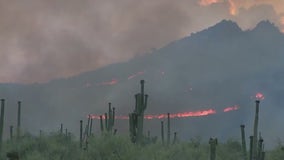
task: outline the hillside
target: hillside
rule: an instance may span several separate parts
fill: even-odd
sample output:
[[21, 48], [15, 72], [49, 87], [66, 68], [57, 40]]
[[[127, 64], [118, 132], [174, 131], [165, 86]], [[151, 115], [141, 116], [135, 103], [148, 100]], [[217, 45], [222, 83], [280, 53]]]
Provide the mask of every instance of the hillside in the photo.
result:
[[[258, 92], [262, 92], [266, 97], [261, 103], [260, 130], [264, 138], [271, 143], [275, 143], [276, 139], [281, 137], [284, 130], [281, 126], [282, 116], [284, 112], [282, 97], [284, 96], [283, 77], [284, 61], [284, 36], [274, 25], [267, 21], [260, 22], [254, 29], [242, 31], [235, 22], [223, 20], [219, 23], [207, 29], [171, 43], [162, 48], [154, 50], [150, 53], [146, 53], [144, 56], [136, 57], [126, 62], [115, 64], [96, 70], [65, 79], [57, 79], [44, 84], [31, 84], [27, 85], [15, 84], [0, 84], [0, 97], [6, 99], [7, 104], [5, 130], [8, 131], [8, 126], [16, 123], [16, 105], [18, 100], [23, 101], [23, 126], [28, 130], [37, 133], [39, 129], [48, 130], [55, 130], [62, 123], [73, 132], [77, 132], [80, 119], [84, 119], [88, 113], [101, 114], [107, 110], [107, 103], [111, 101], [116, 108], [117, 114], [126, 115], [132, 111], [135, 103], [134, 96], [139, 90], [139, 79], [146, 80], [145, 89], [149, 96], [149, 102], [146, 114], [172, 113], [201, 110], [213, 108], [218, 113], [205, 117], [193, 117], [173, 120], [174, 126], [180, 137], [187, 138], [198, 135], [205, 137], [211, 136], [224, 137], [239, 137], [239, 126], [242, 122], [247, 125], [247, 135], [251, 134], [254, 111], [254, 101], [252, 97]], [[154, 134], [158, 135], [160, 120], [147, 121], [144, 128], [153, 130]], [[123, 133], [127, 131], [128, 120], [121, 120], [116, 123], [116, 128]], [[223, 109], [237, 104], [240, 108], [236, 111], [224, 113]], [[100, 130], [97, 125], [95, 130]]]

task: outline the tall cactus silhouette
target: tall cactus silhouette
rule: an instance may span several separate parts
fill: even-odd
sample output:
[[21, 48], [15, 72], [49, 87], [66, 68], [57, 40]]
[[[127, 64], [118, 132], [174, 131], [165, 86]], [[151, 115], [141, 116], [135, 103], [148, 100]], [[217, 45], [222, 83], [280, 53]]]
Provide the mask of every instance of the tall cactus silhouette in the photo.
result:
[[171, 144], [170, 143], [170, 134], [171, 136], [170, 129], [170, 113], [167, 113], [167, 145]]
[[19, 138], [21, 134], [21, 101], [18, 101], [18, 106], [17, 121], [17, 138]]
[[2, 144], [3, 136], [4, 122], [4, 116], [5, 104], [5, 100], [3, 99], [1, 99], [1, 108], [0, 123], [0, 152], [2, 149]]
[[[100, 116], [100, 129], [102, 134], [105, 133], [111, 133], [115, 131], [116, 133], [117, 131], [118, 130], [113, 130], [114, 125], [115, 121], [115, 109], [116, 108], [112, 107], [112, 103], [109, 102], [108, 105], [108, 112], [105, 112], [104, 115], [100, 115], [99, 118]], [[104, 123], [106, 124], [104, 126], [103, 122]], [[104, 118], [104, 122], [103, 121]], [[91, 122], [92, 124], [92, 121]], [[90, 129], [91, 131], [91, 128]]]
[[11, 125], [10, 128], [10, 140], [13, 140], [13, 125]]
[[245, 125], [241, 125], [240, 128], [241, 126], [241, 132], [242, 144], [243, 158], [245, 160], [247, 160], [247, 151], [246, 147], [245, 134], [245, 129], [244, 131]]
[[102, 114], [101, 116], [100, 114], [100, 125], [101, 133], [105, 132], [104, 131], [103, 118]]
[[211, 138], [209, 139], [210, 149], [210, 160], [215, 160], [216, 158], [216, 147], [218, 143], [218, 142], [217, 138]]
[[[115, 108], [110, 107], [113, 105], [111, 103], [107, 103], [109, 104], [108, 119], [107, 124], [107, 128], [106, 128], [108, 132], [112, 132], [114, 124], [115, 118]], [[106, 116], [105, 118], [107, 118]]]
[[82, 150], [83, 142], [83, 120], [80, 120], [80, 147]]
[[249, 160], [252, 160], [253, 152], [253, 136], [248, 137], [250, 138], [250, 143], [249, 156]]
[[134, 112], [129, 114], [129, 127], [130, 135], [132, 142], [136, 143], [141, 143], [143, 140], [143, 129], [144, 115], [144, 111], [145, 111], [147, 107], [147, 103], [148, 95], [145, 95], [144, 92], [144, 85], [145, 81], [143, 80], [140, 81], [141, 87], [141, 92], [135, 95], [135, 100], [136, 100]]
[[161, 137], [162, 143], [164, 146], [164, 123], [165, 122], [161, 121]]
[[257, 142], [258, 140], [257, 136], [258, 132], [258, 127], [259, 111], [259, 105], [260, 101], [258, 100], [255, 101], [256, 105], [255, 116], [254, 124], [253, 137], [253, 141], [252, 154], [252, 158], [253, 160], [257, 160]]

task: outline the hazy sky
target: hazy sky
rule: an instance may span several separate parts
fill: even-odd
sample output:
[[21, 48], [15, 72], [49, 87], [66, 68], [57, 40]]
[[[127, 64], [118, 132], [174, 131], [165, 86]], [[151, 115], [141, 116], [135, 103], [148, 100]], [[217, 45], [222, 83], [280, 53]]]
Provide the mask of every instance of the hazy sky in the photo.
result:
[[223, 19], [231, 19], [235, 21], [244, 29], [253, 28], [259, 21], [268, 19], [273, 22], [284, 32], [284, 0], [174, 0], [145, 0], [141, 1], [135, 0], [0, 0], [0, 82], [19, 82], [23, 83], [40, 82], [45, 82], [51, 79], [75, 75], [81, 72], [93, 70], [111, 63], [125, 61], [133, 57], [150, 51], [154, 48], [159, 48], [174, 40], [190, 35], [190, 33], [199, 31], [215, 24]]

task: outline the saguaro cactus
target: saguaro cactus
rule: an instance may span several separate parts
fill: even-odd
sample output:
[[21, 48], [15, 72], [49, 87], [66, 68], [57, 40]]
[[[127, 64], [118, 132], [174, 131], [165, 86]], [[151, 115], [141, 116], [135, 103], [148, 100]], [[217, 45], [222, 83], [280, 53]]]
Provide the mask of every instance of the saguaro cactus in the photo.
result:
[[88, 119], [87, 124], [85, 130], [85, 135], [83, 135], [87, 137], [85, 138], [89, 137], [89, 133], [90, 123], [91, 116], [89, 115], [88, 114]]
[[1, 99], [1, 108], [0, 123], [0, 150], [1, 152], [2, 144], [3, 136], [4, 122], [4, 116], [5, 104], [5, 100], [3, 99]]
[[10, 128], [10, 140], [13, 140], [13, 125], [11, 125]]
[[260, 160], [264, 160], [265, 158], [265, 153], [263, 148], [262, 150], [264, 151], [262, 151]]
[[63, 124], [61, 122], [60, 127], [60, 135], [64, 134], [63, 133]]
[[148, 95], [144, 95], [144, 80], [142, 80], [140, 81], [141, 87], [141, 92], [135, 95], [135, 100], [136, 100], [134, 112], [129, 114], [129, 127], [130, 135], [132, 142], [142, 142], [143, 138], [143, 126], [144, 116], [144, 112], [147, 107], [147, 103]]
[[80, 120], [80, 148], [82, 148], [83, 142], [83, 122], [84, 121]]
[[108, 131], [108, 116], [106, 112], [104, 117], [105, 119], [105, 130]]
[[112, 110], [112, 128], [113, 128], [115, 120], [115, 107], [113, 107]]
[[[103, 134], [105, 130], [106, 132], [107, 133], [111, 133], [109, 134], [110, 136], [113, 132], [113, 130], [115, 119], [115, 109], [109, 101], [108, 106], [108, 112], [104, 113], [104, 115], [100, 115], [100, 125], [101, 133]], [[104, 119], [105, 127], [103, 124], [103, 118]], [[92, 121], [91, 122], [92, 124]], [[91, 131], [91, 128], [90, 129]]]
[[246, 147], [245, 134], [245, 129], [244, 131], [245, 125], [241, 125], [240, 128], [241, 126], [241, 132], [242, 144], [243, 158], [245, 160], [247, 160], [247, 151]]
[[17, 138], [19, 138], [21, 134], [21, 101], [18, 101], [18, 106], [17, 121]]
[[258, 158], [256, 159], [261, 160], [265, 158], [263, 157], [264, 155], [264, 146], [263, 141], [264, 141], [262, 137], [260, 136], [258, 137], [260, 137], [258, 141]]
[[216, 158], [216, 147], [218, 143], [218, 142], [217, 138], [214, 139], [212, 138], [209, 139], [210, 149], [210, 160], [215, 160]]
[[115, 108], [113, 107], [112, 109], [111, 105], [112, 106], [110, 102], [109, 105], [108, 118], [107, 131], [111, 133], [113, 129], [115, 118]]
[[105, 132], [104, 131], [103, 121], [103, 117], [104, 116], [100, 115], [100, 123], [101, 133]]
[[164, 123], [165, 122], [161, 121], [161, 137], [162, 143], [164, 146]]
[[39, 130], [39, 137], [41, 138], [43, 135], [43, 131], [41, 130]]
[[90, 127], [89, 126], [90, 131], [89, 129], [89, 135], [92, 136], [92, 132], [93, 122], [93, 118], [91, 118]]
[[173, 143], [174, 145], [177, 141], [177, 132], [174, 132], [174, 136]]
[[167, 113], [167, 123], [168, 121], [167, 126], [167, 145], [171, 144], [170, 143], [170, 113]]
[[250, 145], [249, 156], [249, 160], [252, 160], [253, 154], [253, 136], [248, 137], [250, 138]]
[[256, 105], [255, 116], [254, 125], [253, 140], [253, 160], [257, 160], [257, 145], [258, 137], [257, 139], [258, 129], [258, 121], [259, 117], [258, 119], [259, 115], [259, 105], [260, 101], [258, 100], [255, 101]]
[[109, 104], [108, 119], [109, 117], [108, 122], [108, 127], [107, 129], [110, 133], [112, 130], [112, 120], [113, 122], [112, 117], [113, 119], [112, 112], [111, 103], [107, 103]]
[[137, 123], [135, 117], [136, 119], [136, 117], [135, 113], [130, 113], [129, 116], [129, 127], [130, 137], [132, 142], [135, 143], [136, 139], [136, 126], [137, 128], [136, 123]]

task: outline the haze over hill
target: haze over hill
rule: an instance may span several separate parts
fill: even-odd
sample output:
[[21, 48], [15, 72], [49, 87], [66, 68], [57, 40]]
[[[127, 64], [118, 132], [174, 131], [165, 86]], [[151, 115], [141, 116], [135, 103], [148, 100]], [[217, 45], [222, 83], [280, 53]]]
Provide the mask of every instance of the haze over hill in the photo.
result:
[[28, 0], [28, 2], [21, 0], [14, 0], [12, 1], [1, 1], [0, 10], [0, 57], [0, 82], [5, 83], [44, 83], [53, 79], [70, 77], [88, 71], [92, 71], [110, 64], [127, 61], [132, 58], [138, 55], [142, 55], [146, 52], [150, 52], [154, 48], [161, 48], [165, 45], [175, 40], [180, 39], [190, 34], [204, 29], [217, 23], [223, 19], [233, 20], [244, 30], [254, 28], [260, 20], [268, 20], [273, 23], [284, 33], [284, 0], [179, 0], [175, 1], [169, 0], [146, 0], [142, 1], [124, 0], [59, 0]]
[[[232, 137], [239, 138], [239, 124], [246, 124], [247, 135], [251, 135], [254, 112], [254, 101], [252, 97], [258, 92], [265, 94], [265, 100], [261, 101], [260, 122], [260, 130], [267, 144], [271, 145], [276, 143], [277, 138], [284, 138], [282, 134], [284, 130], [281, 126], [283, 120], [282, 116], [284, 112], [282, 98], [284, 96], [283, 77], [284, 62], [284, 35], [270, 21], [262, 21], [254, 29], [242, 31], [237, 24], [231, 21], [224, 20], [219, 23], [207, 29], [171, 43], [162, 48], [154, 50], [142, 56], [138, 56], [124, 63], [113, 64], [103, 68], [65, 79], [58, 79], [42, 84], [21, 85], [17, 84], [0, 84], [0, 97], [5, 98], [7, 103], [5, 127], [7, 133], [9, 125], [16, 124], [16, 107], [18, 99], [23, 102], [23, 125], [26, 130], [36, 133], [41, 129], [46, 130], [56, 130], [62, 124], [77, 135], [80, 119], [85, 119], [87, 114], [101, 114], [107, 111], [107, 102], [112, 102], [118, 114], [126, 115], [132, 111], [135, 103], [134, 96], [140, 90], [139, 82], [141, 78], [146, 81], [145, 90], [150, 97], [146, 114], [173, 113], [209, 109], [214, 108], [218, 113], [205, 117], [194, 117], [172, 120], [173, 130], [177, 132], [182, 139], [187, 139], [199, 135], [206, 139], [210, 136], [215, 136], [221, 139]], [[145, 130], [151, 130], [154, 135], [159, 135], [160, 120], [145, 121]], [[118, 120], [115, 127], [120, 132], [127, 133], [128, 120]], [[239, 109], [235, 111], [224, 113], [223, 108], [238, 105]], [[94, 130], [98, 133], [99, 128], [97, 122]]]

